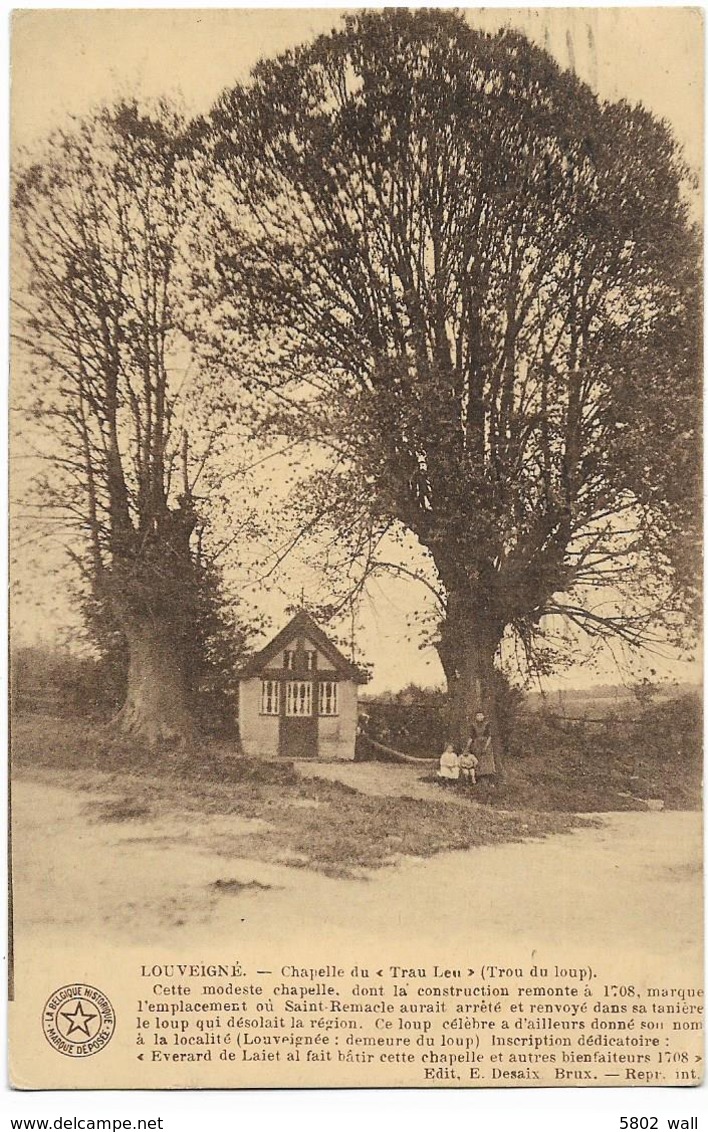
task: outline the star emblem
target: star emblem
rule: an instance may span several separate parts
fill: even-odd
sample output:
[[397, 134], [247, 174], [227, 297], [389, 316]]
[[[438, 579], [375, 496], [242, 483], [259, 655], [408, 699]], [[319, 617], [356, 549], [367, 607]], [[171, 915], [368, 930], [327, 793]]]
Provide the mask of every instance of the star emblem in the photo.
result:
[[65, 1011], [61, 1011], [61, 1016], [69, 1022], [69, 1027], [66, 1031], [66, 1037], [69, 1038], [77, 1031], [87, 1038], [91, 1037], [89, 1023], [98, 1017], [97, 1013], [84, 1010], [83, 1003], [79, 1000], [73, 1012]]

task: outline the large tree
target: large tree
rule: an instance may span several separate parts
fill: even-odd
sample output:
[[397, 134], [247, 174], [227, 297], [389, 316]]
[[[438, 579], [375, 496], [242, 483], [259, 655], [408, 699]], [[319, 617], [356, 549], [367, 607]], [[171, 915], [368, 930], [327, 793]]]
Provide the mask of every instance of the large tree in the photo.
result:
[[690, 223], [688, 173], [670, 129], [641, 107], [601, 102], [587, 86], [518, 33], [480, 34], [456, 13], [393, 10], [348, 16], [341, 29], [257, 67], [248, 83], [223, 94], [197, 138], [210, 176], [212, 228], [195, 282], [208, 306], [211, 329], [203, 348], [235, 370], [278, 429], [320, 441], [360, 485], [378, 522], [400, 522], [432, 556], [445, 601], [437, 646], [450, 691], [452, 734], [462, 739], [479, 704], [493, 713], [492, 668], [504, 633], [512, 632], [531, 650], [556, 614], [592, 634], [639, 642], [657, 625], [678, 627], [695, 597], [696, 438], [699, 373], [699, 243]]
[[[179, 115], [163, 103], [146, 109], [131, 101], [90, 114], [51, 136], [33, 160], [18, 164], [13, 201], [16, 228], [14, 288], [15, 405], [20, 417], [16, 448], [35, 470], [23, 499], [22, 529], [62, 531], [61, 543], [70, 557], [93, 640], [104, 648], [127, 652], [127, 695], [117, 723], [125, 730], [147, 740], [184, 740], [194, 728], [194, 694], [200, 681], [211, 680], [224, 644], [223, 593], [209, 542], [208, 494], [219, 507], [218, 482], [213, 467], [230, 418], [190, 368], [189, 350], [180, 330], [179, 274], [181, 234], [192, 200], [189, 179], [178, 169], [184, 125]], [[231, 640], [237, 652], [244, 642], [232, 615]]]

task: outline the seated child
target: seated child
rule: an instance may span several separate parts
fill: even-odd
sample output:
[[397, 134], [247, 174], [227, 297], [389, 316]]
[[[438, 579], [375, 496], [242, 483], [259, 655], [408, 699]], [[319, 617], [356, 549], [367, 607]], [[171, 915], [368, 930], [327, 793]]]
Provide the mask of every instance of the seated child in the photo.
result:
[[479, 761], [473, 750], [474, 742], [471, 738], [468, 742], [459, 759], [459, 772], [461, 781], [467, 785], [476, 785], [476, 770], [479, 764]]
[[444, 782], [450, 782], [458, 780], [460, 772], [459, 758], [452, 744], [448, 742], [441, 756], [439, 769], [437, 773], [439, 778]]

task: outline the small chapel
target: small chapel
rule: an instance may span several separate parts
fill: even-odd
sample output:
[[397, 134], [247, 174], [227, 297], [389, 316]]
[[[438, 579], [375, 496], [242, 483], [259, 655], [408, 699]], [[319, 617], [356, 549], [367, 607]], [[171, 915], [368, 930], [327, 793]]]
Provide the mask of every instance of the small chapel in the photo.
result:
[[358, 687], [367, 682], [369, 676], [345, 657], [308, 613], [301, 611], [239, 672], [239, 730], [242, 749], [246, 756], [349, 760], [354, 759], [357, 727]]

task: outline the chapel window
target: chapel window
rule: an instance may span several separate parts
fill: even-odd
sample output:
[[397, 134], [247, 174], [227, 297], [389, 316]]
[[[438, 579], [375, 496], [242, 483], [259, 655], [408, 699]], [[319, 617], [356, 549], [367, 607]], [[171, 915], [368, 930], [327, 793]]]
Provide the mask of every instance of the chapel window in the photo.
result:
[[319, 701], [318, 706], [320, 715], [325, 716], [333, 716], [338, 714], [338, 683], [335, 681], [326, 681], [319, 684]]
[[272, 680], [262, 680], [261, 710], [261, 714], [268, 715], [278, 715], [280, 708], [280, 685], [278, 681]]
[[289, 681], [286, 686], [286, 715], [292, 717], [308, 717], [312, 715], [312, 683], [308, 681]]

